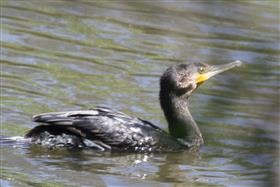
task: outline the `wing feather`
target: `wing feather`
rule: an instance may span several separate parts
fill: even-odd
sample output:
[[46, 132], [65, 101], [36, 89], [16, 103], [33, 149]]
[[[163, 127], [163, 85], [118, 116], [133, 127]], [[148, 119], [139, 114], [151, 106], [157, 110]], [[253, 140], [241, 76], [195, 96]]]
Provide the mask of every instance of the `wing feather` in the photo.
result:
[[153, 135], [160, 133], [165, 133], [165, 132], [149, 122], [136, 118], [131, 117], [123, 113], [116, 111], [103, 107], [98, 107], [88, 110], [75, 111], [61, 112], [56, 112], [40, 114], [33, 117], [33, 122], [46, 123], [50, 129], [53, 124], [53, 127], [64, 127], [69, 129], [69, 126], [79, 132], [79, 137], [82, 133], [84, 138], [95, 141], [99, 145], [105, 144], [111, 147], [120, 147], [118, 146], [126, 147], [130, 147], [148, 145], [154, 145]]

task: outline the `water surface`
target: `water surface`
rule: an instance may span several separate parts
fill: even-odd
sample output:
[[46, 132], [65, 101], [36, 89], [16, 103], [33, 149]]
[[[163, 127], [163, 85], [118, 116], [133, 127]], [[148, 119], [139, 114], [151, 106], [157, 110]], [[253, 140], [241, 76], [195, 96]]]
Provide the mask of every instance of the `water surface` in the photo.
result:
[[180, 63], [203, 62], [211, 64], [221, 64], [236, 60], [244, 61], [243, 66], [217, 76], [200, 87], [190, 99], [192, 113], [202, 131], [205, 141], [199, 152], [190, 152], [151, 154], [98, 153], [88, 150], [73, 151], [61, 150], [50, 150], [37, 146], [1, 147], [1, 186], [176, 186], [277, 186], [279, 163], [278, 158], [279, 144], [279, 4], [275, 1], [237, 1], [231, 2], [215, 1], [157, 2], [147, 1], [143, 2], [125, 1], [112, 2], [74, 0], [76, 1], [1, 1], [1, 135], [14, 136], [22, 136], [35, 125], [31, 120], [31, 116], [39, 113], [64, 110], [86, 109], [98, 105], [108, 106], [134, 116], [146, 119], [167, 130], [167, 126], [158, 102], [158, 83], [160, 75], [168, 66]]

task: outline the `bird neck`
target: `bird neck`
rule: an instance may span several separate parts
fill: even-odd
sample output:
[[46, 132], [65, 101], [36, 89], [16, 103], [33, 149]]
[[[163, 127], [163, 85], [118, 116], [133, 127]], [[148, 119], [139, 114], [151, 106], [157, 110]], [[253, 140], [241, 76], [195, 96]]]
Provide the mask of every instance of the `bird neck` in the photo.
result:
[[160, 93], [160, 98], [161, 106], [163, 110], [168, 123], [170, 135], [175, 138], [180, 140], [186, 143], [187, 145], [192, 146], [197, 146], [201, 144], [203, 144], [203, 140], [202, 135], [199, 128], [193, 118], [188, 108], [188, 96], [184, 95], [180, 96], [172, 95], [173, 94]]

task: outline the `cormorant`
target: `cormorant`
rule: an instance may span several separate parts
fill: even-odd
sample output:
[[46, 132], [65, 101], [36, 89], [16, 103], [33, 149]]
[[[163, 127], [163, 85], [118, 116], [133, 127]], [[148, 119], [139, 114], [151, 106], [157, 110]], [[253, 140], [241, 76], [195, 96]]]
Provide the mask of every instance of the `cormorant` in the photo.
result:
[[224, 65], [213, 66], [202, 63], [180, 64], [169, 67], [163, 74], [160, 79], [160, 89], [159, 98], [161, 107], [163, 111], [169, 127], [169, 133], [168, 133], [149, 122], [139, 118], [131, 117], [123, 113], [103, 107], [97, 107], [92, 109], [77, 111], [57, 112], [40, 114], [33, 117], [33, 122], [45, 123], [35, 127], [26, 134], [25, 138], [29, 138], [32, 143], [39, 144], [52, 148], [55, 147], [82, 147], [91, 148], [102, 151], [108, 150], [115, 151], [147, 152], [170, 151], [185, 149], [200, 146], [204, 141], [201, 133], [188, 108], [189, 104], [188, 99], [191, 94], [198, 86], [211, 77], [215, 75], [242, 64], [241, 61], [235, 61]]

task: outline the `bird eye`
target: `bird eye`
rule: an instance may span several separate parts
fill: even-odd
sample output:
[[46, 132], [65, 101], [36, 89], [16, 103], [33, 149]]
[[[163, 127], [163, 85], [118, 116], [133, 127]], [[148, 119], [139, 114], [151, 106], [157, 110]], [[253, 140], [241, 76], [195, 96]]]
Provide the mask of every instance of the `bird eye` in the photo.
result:
[[199, 73], [201, 74], [205, 72], [205, 67], [201, 66], [200, 68], [199, 66]]

